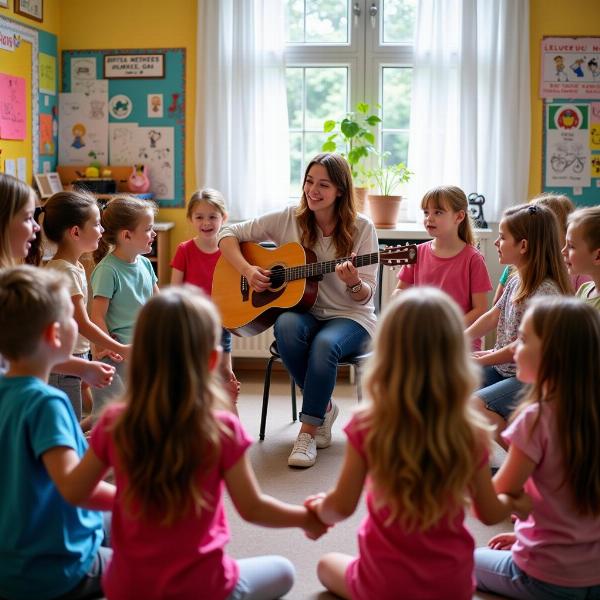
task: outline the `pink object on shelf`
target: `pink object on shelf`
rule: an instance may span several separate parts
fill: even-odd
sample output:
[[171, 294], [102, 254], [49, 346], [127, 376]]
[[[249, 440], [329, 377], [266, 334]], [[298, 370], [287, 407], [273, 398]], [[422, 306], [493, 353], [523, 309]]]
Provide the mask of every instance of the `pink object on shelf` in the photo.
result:
[[137, 164], [133, 166], [132, 172], [128, 179], [128, 189], [133, 193], [144, 193], [148, 191], [150, 187], [150, 182], [146, 172], [146, 167], [142, 164]]

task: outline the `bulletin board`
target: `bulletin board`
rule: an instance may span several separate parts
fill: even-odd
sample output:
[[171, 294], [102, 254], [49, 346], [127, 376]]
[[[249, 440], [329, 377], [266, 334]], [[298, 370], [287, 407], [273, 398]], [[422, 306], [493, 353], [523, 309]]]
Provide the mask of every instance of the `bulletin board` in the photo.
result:
[[102, 165], [144, 164], [150, 180], [150, 190], [161, 207], [181, 207], [185, 205], [185, 108], [186, 52], [184, 48], [155, 49], [66, 50], [62, 51], [62, 92], [60, 100], [59, 157], [61, 164], [90, 164], [90, 150]]
[[6, 119], [14, 119], [15, 124], [24, 121], [24, 134], [8, 134], [13, 139], [5, 139], [0, 128], [0, 170], [8, 172], [31, 184], [33, 180], [33, 175], [42, 171], [49, 172], [55, 170], [56, 164], [58, 76], [57, 69], [57, 37], [50, 33], [36, 29], [0, 16], [0, 74], [4, 75], [4, 84], [7, 77], [22, 85], [24, 89], [24, 102], [15, 105], [7, 100], [4, 87], [0, 99], [3, 103], [0, 109]]
[[543, 150], [542, 187], [544, 191], [566, 194], [578, 205], [591, 205], [600, 204], [600, 37], [568, 37], [558, 36], [542, 39], [542, 62], [540, 92], [544, 102], [543, 121]]

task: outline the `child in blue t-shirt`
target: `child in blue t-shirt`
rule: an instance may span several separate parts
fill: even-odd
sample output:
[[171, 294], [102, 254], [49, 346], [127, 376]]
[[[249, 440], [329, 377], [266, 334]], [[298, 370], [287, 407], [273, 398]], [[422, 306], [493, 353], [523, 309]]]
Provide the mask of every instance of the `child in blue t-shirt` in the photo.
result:
[[80, 500], [79, 482], [67, 484], [67, 477], [88, 448], [70, 403], [65, 393], [46, 384], [51, 370], [71, 355], [77, 332], [67, 281], [62, 274], [25, 265], [0, 271], [0, 353], [9, 359], [10, 366], [5, 376], [0, 377], [0, 455], [6, 457], [0, 463], [0, 487], [2, 494], [0, 505], [0, 598], [41, 600], [52, 599], [68, 594], [71, 600], [102, 597], [100, 580], [113, 552], [102, 545], [104, 538], [102, 510], [109, 511], [113, 506], [115, 487], [100, 481], [83, 510], [70, 504]]

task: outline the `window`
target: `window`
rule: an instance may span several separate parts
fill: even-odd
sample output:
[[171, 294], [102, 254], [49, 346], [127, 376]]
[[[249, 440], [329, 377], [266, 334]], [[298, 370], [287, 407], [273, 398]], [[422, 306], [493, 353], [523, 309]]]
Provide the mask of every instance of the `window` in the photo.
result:
[[358, 103], [364, 101], [374, 106], [378, 104], [380, 115], [383, 121], [377, 136], [378, 149], [390, 152], [392, 162], [406, 161], [408, 152], [413, 48], [412, 44], [417, 0], [284, 0], [286, 11], [286, 39], [287, 91], [290, 139], [290, 197], [298, 197], [304, 168], [308, 160], [319, 151], [326, 137], [322, 123], [327, 119], [338, 119]]

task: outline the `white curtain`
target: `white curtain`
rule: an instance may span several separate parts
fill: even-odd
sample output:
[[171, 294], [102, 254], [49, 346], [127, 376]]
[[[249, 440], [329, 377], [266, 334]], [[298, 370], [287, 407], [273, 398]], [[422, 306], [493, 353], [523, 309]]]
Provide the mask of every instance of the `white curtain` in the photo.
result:
[[247, 219], [284, 205], [287, 201], [289, 182], [289, 149], [284, 55], [284, 13], [282, 0], [198, 0], [198, 67], [196, 148], [198, 185], [216, 188], [224, 194], [232, 220]]
[[427, 189], [444, 184], [459, 185], [466, 193], [477, 192], [485, 196], [484, 214], [487, 221], [498, 221], [505, 207], [527, 200], [530, 150], [529, 0], [418, 0], [408, 165], [415, 173], [410, 186], [409, 217], [420, 218], [420, 200]]

